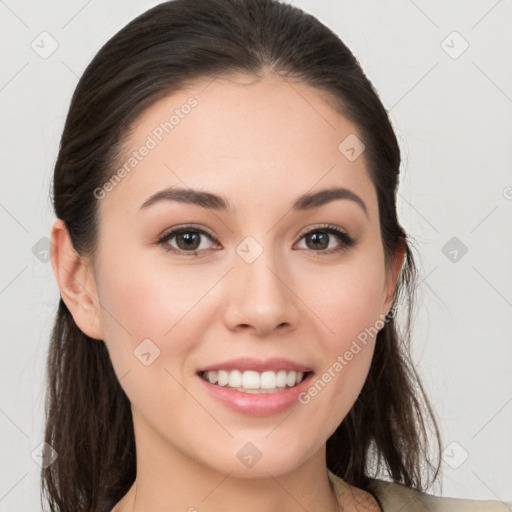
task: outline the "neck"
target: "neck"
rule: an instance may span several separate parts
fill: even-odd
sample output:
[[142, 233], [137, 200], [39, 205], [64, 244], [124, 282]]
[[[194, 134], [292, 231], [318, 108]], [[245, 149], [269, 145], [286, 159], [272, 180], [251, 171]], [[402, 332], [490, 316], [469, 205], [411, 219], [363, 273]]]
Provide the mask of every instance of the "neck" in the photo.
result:
[[299, 509], [338, 512], [350, 493], [344, 494], [342, 486], [351, 487], [339, 480], [335, 488], [329, 480], [326, 466], [325, 446], [290, 472], [264, 471], [255, 464], [253, 473], [238, 475], [238, 465], [234, 465], [233, 470], [222, 473], [182, 452], [157, 435], [151, 435], [136, 428], [137, 476], [134, 484], [112, 512], [162, 512], [170, 510], [180, 510], [190, 512], [219, 512], [227, 510], [243, 510], [247, 512], [290, 512]]
[[210, 512], [219, 512], [227, 510], [244, 510], [244, 512], [281, 512], [296, 511], [298, 506], [305, 510], [320, 510], [328, 512], [338, 512], [339, 486], [331, 486], [325, 469], [320, 468], [313, 476], [309, 471], [295, 471], [289, 474], [256, 478], [238, 478], [228, 474], [220, 474], [203, 470], [190, 472], [181, 470], [176, 475], [174, 471], [165, 473], [169, 476], [141, 468], [131, 489], [127, 501], [132, 506], [126, 508], [126, 512], [142, 512], [148, 510], [155, 512], [174, 510]]
[[[229, 488], [222, 498], [214, 497], [213, 493], [226, 483], [227, 479], [220, 482], [217, 487], [212, 487], [209, 492], [203, 496], [198, 494], [194, 499], [184, 500], [176, 496], [168, 501], [159, 497], [152, 496], [148, 498], [147, 492], [138, 492], [138, 483], [137, 479], [123, 500], [127, 506], [121, 507], [121, 503], [111, 512], [139, 512], [147, 510], [157, 511], [182, 510], [189, 512], [216, 512], [230, 510], [234, 507], [239, 507], [243, 510], [249, 512], [257, 511], [278, 512], [296, 511], [298, 506], [305, 510], [314, 510], [314, 506], [319, 506], [322, 511], [331, 512], [347, 511], [352, 510], [341, 506], [340, 498], [336, 491], [329, 489], [324, 496], [311, 490], [304, 489], [301, 493], [284, 486], [289, 482], [283, 477], [273, 479], [273, 489], [269, 490], [269, 486], [263, 491], [261, 485], [238, 486], [236, 480], [230, 482]], [[236, 487], [236, 493], [229, 492]]]

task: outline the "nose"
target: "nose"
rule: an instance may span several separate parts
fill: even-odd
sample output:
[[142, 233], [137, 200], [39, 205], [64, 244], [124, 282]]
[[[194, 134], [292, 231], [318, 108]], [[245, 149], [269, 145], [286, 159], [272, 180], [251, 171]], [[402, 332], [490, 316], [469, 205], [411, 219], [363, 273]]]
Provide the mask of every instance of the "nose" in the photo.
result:
[[286, 269], [285, 263], [278, 261], [270, 254], [271, 250], [264, 250], [256, 260], [250, 263], [237, 256], [235, 266], [228, 279], [226, 293], [229, 297], [225, 311], [225, 323], [230, 330], [250, 329], [255, 331], [259, 336], [265, 336], [278, 329], [283, 332], [296, 329], [300, 315], [298, 305], [300, 301], [295, 293], [290, 271]]

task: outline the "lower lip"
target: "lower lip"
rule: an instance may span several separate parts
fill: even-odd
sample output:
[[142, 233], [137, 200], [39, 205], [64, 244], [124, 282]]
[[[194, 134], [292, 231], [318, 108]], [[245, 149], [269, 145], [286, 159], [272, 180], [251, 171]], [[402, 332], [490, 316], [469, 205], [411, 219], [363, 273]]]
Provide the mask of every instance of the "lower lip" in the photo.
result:
[[198, 375], [200, 381], [210, 395], [233, 411], [247, 415], [256, 416], [265, 416], [279, 413], [284, 411], [299, 403], [298, 399], [299, 395], [307, 389], [313, 376], [313, 371], [298, 385], [293, 387], [279, 392], [269, 393], [260, 393], [256, 394], [241, 392], [235, 389], [216, 385], [211, 383]]

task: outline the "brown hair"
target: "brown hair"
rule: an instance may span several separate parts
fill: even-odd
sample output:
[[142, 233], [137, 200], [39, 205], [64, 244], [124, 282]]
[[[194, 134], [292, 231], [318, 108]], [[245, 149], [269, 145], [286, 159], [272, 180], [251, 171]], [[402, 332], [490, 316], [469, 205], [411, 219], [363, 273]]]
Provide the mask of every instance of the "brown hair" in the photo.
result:
[[[377, 336], [376, 347], [367, 379], [351, 410], [327, 442], [327, 468], [352, 485], [368, 490], [369, 479], [384, 467], [394, 481], [425, 491], [423, 470], [439, 472], [440, 460], [438, 452], [436, 466], [430, 460], [426, 419], [430, 421], [439, 453], [442, 445], [434, 414], [409, 355], [410, 328], [417, 274], [411, 248], [411, 242], [396, 218], [396, 205], [400, 160], [399, 146], [387, 114], [376, 92], [354, 56], [337, 35], [313, 17], [294, 7], [274, 0], [175, 0], [157, 5], [130, 22], [104, 45], [85, 70], [72, 97], [54, 170], [53, 193], [55, 213], [65, 224], [78, 254], [94, 254], [98, 226], [97, 201], [93, 191], [110, 177], [131, 125], [151, 105], [197, 79], [241, 72], [255, 77], [269, 69], [290, 80], [298, 80], [323, 92], [334, 101], [338, 111], [357, 126], [365, 147], [364, 159], [377, 192], [381, 232], [387, 268], [391, 266], [400, 250], [405, 253], [393, 304], [405, 310], [405, 326], [401, 333], [394, 318], [389, 318]], [[105, 344], [82, 333], [61, 298], [50, 344], [47, 365], [46, 440], [59, 455], [55, 462], [42, 471], [42, 501], [45, 494], [52, 511], [110, 511], [129, 489], [136, 476], [135, 443], [130, 403], [115, 374]]]

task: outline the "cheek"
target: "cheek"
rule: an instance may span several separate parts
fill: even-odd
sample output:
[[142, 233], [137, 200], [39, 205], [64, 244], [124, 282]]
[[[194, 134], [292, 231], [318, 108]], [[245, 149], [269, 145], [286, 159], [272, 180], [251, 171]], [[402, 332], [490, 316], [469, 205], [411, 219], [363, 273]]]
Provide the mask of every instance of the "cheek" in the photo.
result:
[[163, 400], [167, 405], [180, 403], [187, 398], [177, 381], [182, 381], [183, 367], [189, 354], [201, 339], [202, 327], [200, 320], [196, 317], [200, 312], [200, 307], [194, 307], [215, 281], [213, 275], [205, 282], [190, 270], [182, 272], [178, 269], [160, 268], [156, 265], [149, 265], [135, 257], [121, 259], [113, 256], [103, 262], [98, 277], [98, 292], [102, 307], [102, 324], [104, 335], [114, 369], [122, 387], [132, 403], [140, 412], [160, 409]]
[[354, 262], [343, 267], [323, 281], [323, 290], [317, 289], [314, 299], [316, 305], [314, 310], [320, 312], [318, 316], [327, 327], [322, 340], [324, 357], [322, 371], [313, 383], [313, 398], [323, 396], [321, 400], [328, 403], [327, 409], [335, 410], [337, 414], [328, 418], [332, 432], [336, 428], [340, 421], [349, 411], [360, 392], [367, 377], [373, 354], [376, 335], [383, 325], [380, 315], [382, 304], [382, 295], [384, 276], [378, 260]]
[[315, 292], [310, 296], [313, 309], [328, 328], [329, 336], [325, 336], [332, 348], [343, 349], [361, 334], [368, 331], [380, 317], [380, 313], [382, 306], [384, 279], [383, 269], [378, 259], [355, 259], [333, 272], [327, 273], [315, 286]]
[[103, 309], [102, 319], [110, 334], [110, 339], [116, 339], [115, 334], [120, 332], [120, 326], [125, 335], [129, 333], [134, 342], [141, 337], [161, 340], [183, 319], [189, 314], [214, 281], [214, 276], [203, 278], [193, 269], [177, 266], [172, 269], [164, 263], [145, 260], [141, 257], [118, 258], [113, 255], [100, 268], [98, 292]]
[[[101, 318], [104, 336], [116, 373], [120, 378], [129, 371], [135, 370], [140, 377], [145, 379], [157, 371], [162, 372], [166, 369], [177, 376], [184, 372], [183, 366], [188, 361], [187, 357], [204, 336], [205, 301], [201, 300], [220, 278], [213, 272], [183, 265], [168, 266], [165, 260], [148, 262], [141, 254], [129, 257], [117, 255], [112, 251], [102, 262], [98, 277], [98, 292], [102, 307]], [[149, 368], [153, 371], [140, 374], [141, 370]], [[112, 249], [105, 246], [105, 254]], [[150, 363], [147, 368], [144, 363]]]

